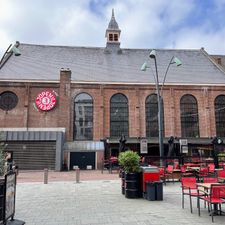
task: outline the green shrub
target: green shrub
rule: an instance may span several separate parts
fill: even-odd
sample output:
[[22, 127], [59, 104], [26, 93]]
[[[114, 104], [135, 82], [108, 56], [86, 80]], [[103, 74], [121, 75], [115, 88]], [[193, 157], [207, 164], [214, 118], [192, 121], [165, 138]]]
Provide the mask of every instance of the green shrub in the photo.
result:
[[133, 150], [127, 150], [129, 151], [121, 152], [118, 157], [119, 165], [122, 166], [125, 172], [132, 173], [139, 172], [140, 170], [140, 157], [137, 152], [131, 151]]

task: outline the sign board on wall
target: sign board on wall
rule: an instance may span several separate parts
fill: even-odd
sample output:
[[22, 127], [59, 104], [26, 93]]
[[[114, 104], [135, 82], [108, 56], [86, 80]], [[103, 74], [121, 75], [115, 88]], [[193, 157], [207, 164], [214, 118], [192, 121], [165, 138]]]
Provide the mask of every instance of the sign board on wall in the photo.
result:
[[147, 139], [141, 139], [140, 141], [141, 149], [140, 153], [143, 154], [147, 154], [148, 152], [148, 143]]
[[179, 140], [180, 144], [180, 152], [184, 154], [187, 154], [188, 152], [188, 140], [186, 139], [181, 139]]
[[6, 180], [6, 184], [5, 205], [5, 217], [6, 221], [9, 217], [13, 217], [15, 212], [15, 201], [16, 183], [16, 174], [14, 173], [10, 174], [7, 174], [5, 180]]
[[40, 92], [36, 98], [36, 102], [35, 100], [36, 105], [38, 108], [39, 109], [43, 111], [48, 111], [54, 108], [56, 104], [57, 100], [56, 96], [53, 91], [47, 90], [45, 91]]

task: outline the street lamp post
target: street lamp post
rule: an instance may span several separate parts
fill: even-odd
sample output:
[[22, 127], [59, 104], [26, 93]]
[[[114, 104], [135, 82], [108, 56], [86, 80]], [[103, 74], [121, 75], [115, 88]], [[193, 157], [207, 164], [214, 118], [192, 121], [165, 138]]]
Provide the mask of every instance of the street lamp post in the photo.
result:
[[[163, 78], [163, 83], [162, 81], [161, 90], [159, 87], [159, 80], [157, 63], [156, 56], [156, 51], [154, 50], [152, 50], [149, 55], [150, 58], [154, 59], [155, 67], [155, 79], [157, 96], [158, 108], [158, 120], [159, 138], [159, 147], [160, 157], [163, 157], [164, 155], [164, 149], [163, 138], [164, 134], [163, 129], [163, 124], [162, 105], [162, 94], [163, 88], [166, 78], [170, 65], [175, 63], [178, 67], [179, 66], [181, 65], [181, 61], [177, 58], [173, 56], [170, 61], [167, 67], [165, 74]], [[141, 69], [142, 71], [146, 71], [149, 67], [146, 62], [142, 65]]]

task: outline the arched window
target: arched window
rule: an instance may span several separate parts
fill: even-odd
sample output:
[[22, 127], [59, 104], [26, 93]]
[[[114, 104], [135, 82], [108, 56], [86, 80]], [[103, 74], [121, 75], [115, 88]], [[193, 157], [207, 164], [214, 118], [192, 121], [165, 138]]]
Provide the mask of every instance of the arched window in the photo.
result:
[[216, 130], [216, 135], [220, 137], [225, 137], [225, 95], [219, 95], [215, 100], [214, 105], [215, 103], [215, 114]]
[[[159, 136], [158, 117], [158, 106], [157, 95], [155, 94], [150, 94], [146, 99], [145, 107], [146, 123], [146, 136], [149, 137], [157, 137]], [[162, 122], [164, 128], [164, 116], [162, 116]], [[164, 115], [163, 108], [163, 101], [162, 104], [162, 115]], [[164, 132], [164, 129], [163, 130]]]
[[129, 125], [128, 106], [128, 101], [126, 97], [122, 94], [116, 94], [114, 95], [113, 95], [110, 101], [110, 136], [113, 137], [119, 137], [122, 135], [129, 136], [129, 130], [128, 125]]
[[82, 94], [77, 95], [74, 102], [74, 140], [92, 140], [93, 138], [93, 101], [91, 96], [85, 93], [80, 93]]
[[198, 108], [197, 101], [194, 96], [190, 95], [187, 94], [182, 97], [180, 101], [181, 120], [181, 129], [182, 137], [199, 137], [199, 125], [198, 112]]

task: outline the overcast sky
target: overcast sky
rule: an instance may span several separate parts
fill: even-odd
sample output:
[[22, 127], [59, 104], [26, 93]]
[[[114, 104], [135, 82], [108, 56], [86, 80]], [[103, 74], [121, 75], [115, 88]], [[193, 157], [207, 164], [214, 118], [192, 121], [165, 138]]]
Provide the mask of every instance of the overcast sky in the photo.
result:
[[121, 48], [164, 48], [187, 49], [199, 49], [203, 46], [209, 54], [221, 54], [225, 55], [225, 0], [62, 0], [0, 0], [0, 56], [2, 56], [8, 46], [18, 40], [22, 43], [28, 43], [54, 45], [104, 47], [106, 42], [105, 37], [105, 32], [111, 17], [112, 7], [115, 11], [115, 16], [121, 31]]

